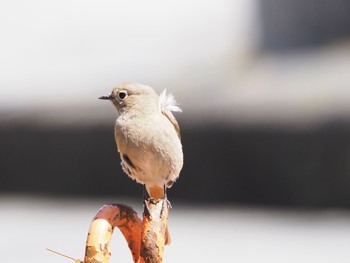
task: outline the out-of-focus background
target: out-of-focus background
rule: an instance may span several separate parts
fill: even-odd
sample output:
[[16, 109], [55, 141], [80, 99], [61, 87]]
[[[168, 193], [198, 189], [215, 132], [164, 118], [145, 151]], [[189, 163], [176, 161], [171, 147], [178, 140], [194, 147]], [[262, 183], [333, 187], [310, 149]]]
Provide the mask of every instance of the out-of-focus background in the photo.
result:
[[[114, 86], [123, 81], [130, 80], [148, 84], [158, 92], [166, 89], [175, 95], [184, 112], [176, 115], [182, 129], [185, 163], [180, 179], [168, 193], [173, 206], [170, 215], [170, 228], [174, 243], [165, 250], [165, 262], [348, 262], [350, 237], [350, 122], [350, 4], [347, 0], [297, 1], [293, 0], [179, 1], [65, 1], [0, 1], [0, 224], [2, 260], [9, 262], [68, 262], [44, 250], [47, 246], [78, 258], [83, 258], [86, 234], [92, 217], [104, 203], [121, 202], [132, 205], [141, 213], [142, 188], [122, 173], [113, 135], [116, 112], [111, 104], [97, 99], [100, 95], [107, 95]], [[121, 235], [117, 234], [113, 246], [112, 261], [132, 262]]]

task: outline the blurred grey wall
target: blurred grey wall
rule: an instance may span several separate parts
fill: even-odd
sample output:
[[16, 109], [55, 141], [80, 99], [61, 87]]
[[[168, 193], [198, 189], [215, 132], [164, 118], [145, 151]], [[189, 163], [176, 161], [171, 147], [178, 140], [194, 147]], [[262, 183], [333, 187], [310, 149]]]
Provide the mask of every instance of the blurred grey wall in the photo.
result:
[[319, 1], [315, 0], [259, 0], [262, 28], [262, 46], [269, 50], [286, 50], [296, 48], [314, 47], [327, 44], [349, 38], [350, 32], [350, 22], [349, 15], [350, 5], [349, 1], [343, 0], [323, 0]]
[[[169, 192], [170, 199], [186, 202], [217, 203], [232, 203], [308, 207], [350, 207], [349, 177], [350, 169], [348, 160], [350, 153], [350, 127], [332, 124], [305, 131], [258, 126], [254, 127], [226, 127], [215, 124], [195, 127], [183, 126], [183, 139], [185, 163], [180, 179]], [[142, 194], [142, 187], [129, 179], [121, 170], [113, 136], [113, 122], [109, 125], [59, 129], [46, 128], [20, 124], [0, 129], [1, 146], [0, 150], [1, 164], [0, 169], [1, 178], [0, 192], [5, 193], [40, 193], [44, 194], [97, 196], [106, 195], [141, 198]]]

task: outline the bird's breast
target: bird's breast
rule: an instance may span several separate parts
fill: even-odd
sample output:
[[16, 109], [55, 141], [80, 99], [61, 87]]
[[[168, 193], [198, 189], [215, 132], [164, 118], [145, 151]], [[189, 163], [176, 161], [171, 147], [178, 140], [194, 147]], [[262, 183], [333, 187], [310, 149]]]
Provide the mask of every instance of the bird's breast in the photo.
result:
[[183, 156], [181, 143], [173, 126], [167, 119], [162, 116], [159, 118], [145, 118], [141, 119], [137, 118], [127, 119], [121, 117], [116, 121], [115, 134], [116, 143], [121, 156], [126, 155], [135, 167], [139, 168], [142, 173], [149, 177], [151, 176], [166, 178], [170, 176], [174, 181], [182, 168], [183, 160]]

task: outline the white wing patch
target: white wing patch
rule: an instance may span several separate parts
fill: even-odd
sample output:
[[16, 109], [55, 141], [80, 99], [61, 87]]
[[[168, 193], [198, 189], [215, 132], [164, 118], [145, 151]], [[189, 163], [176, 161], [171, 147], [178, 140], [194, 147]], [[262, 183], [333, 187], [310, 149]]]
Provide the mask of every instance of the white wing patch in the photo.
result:
[[182, 111], [172, 94], [166, 94], [166, 89], [160, 94], [159, 101], [160, 108], [162, 112], [171, 111], [178, 112], [182, 112]]

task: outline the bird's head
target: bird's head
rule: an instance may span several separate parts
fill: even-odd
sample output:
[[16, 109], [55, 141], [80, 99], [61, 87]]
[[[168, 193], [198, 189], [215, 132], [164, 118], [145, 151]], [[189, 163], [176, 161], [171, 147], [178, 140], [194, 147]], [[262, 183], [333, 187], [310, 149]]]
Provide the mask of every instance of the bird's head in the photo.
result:
[[133, 82], [124, 82], [119, 85], [113, 89], [110, 95], [106, 96], [99, 97], [99, 99], [105, 100], [109, 100], [115, 105], [120, 115], [124, 112], [129, 111], [134, 109], [138, 109], [142, 111], [144, 110], [156, 108], [158, 104], [159, 97], [151, 87], [139, 83]]

